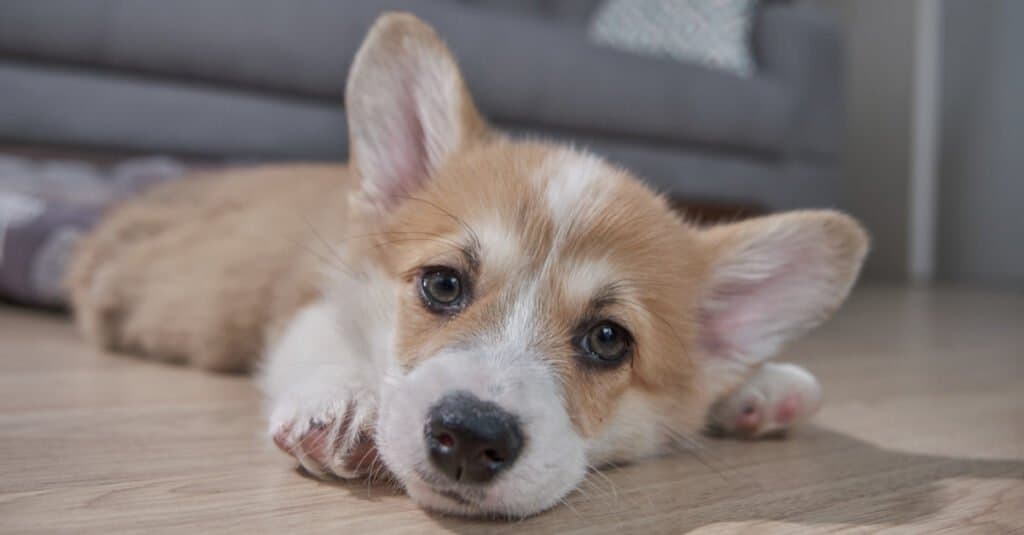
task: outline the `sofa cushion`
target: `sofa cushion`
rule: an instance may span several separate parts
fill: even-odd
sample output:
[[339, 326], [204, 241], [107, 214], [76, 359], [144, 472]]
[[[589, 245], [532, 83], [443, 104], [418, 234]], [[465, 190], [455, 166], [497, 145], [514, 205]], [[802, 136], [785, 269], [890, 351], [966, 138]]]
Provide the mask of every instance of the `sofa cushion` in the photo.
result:
[[4, 93], [0, 101], [0, 139], [36, 144], [97, 147], [147, 152], [157, 152], [239, 158], [300, 159], [343, 159], [347, 153], [347, 131], [344, 114], [340, 106], [232, 89], [181, 83], [156, 82], [144, 78], [63, 68], [45, 67], [0, 61], [0, 85]]
[[686, 62], [695, 62], [743, 76], [753, 75], [755, 67], [750, 46], [750, 30], [755, 14], [755, 0], [720, 0], [714, 3], [703, 0], [607, 0], [594, 17], [590, 27], [590, 36], [594, 42], [627, 51]]
[[418, 14], [437, 28], [458, 55], [469, 85], [483, 110], [498, 121], [564, 128], [600, 134], [762, 153], [781, 153], [795, 105], [792, 92], [783, 79], [758, 76], [747, 80], [700, 66], [642, 57], [590, 45], [583, 27], [438, 0], [351, 2], [316, 0], [293, 3], [270, 0], [68, 0], [60, 1], [10, 0], [0, 18], [0, 53], [18, 58], [98, 67], [178, 80], [196, 81], [340, 102], [350, 59], [373, 19], [384, 9], [401, 8]]
[[513, 1], [505, 0], [452, 0], [474, 7], [559, 21], [582, 26], [587, 24], [594, 13], [605, 0], [517, 0]]

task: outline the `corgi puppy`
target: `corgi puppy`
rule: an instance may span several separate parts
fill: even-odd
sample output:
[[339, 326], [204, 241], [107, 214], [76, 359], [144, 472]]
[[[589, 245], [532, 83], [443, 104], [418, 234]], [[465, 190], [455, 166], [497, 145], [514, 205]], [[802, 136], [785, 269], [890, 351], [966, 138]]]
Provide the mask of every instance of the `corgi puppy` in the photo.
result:
[[255, 369], [266, 396], [270, 438], [312, 475], [353, 479], [384, 469], [424, 508], [448, 513], [521, 517], [551, 508], [580, 483], [590, 467], [632, 461], [669, 451], [710, 423], [724, 432], [752, 438], [783, 430], [811, 415], [822, 399], [816, 378], [796, 365], [766, 363], [782, 346], [824, 320], [847, 296], [867, 250], [867, 235], [853, 219], [832, 211], [799, 211], [706, 228], [689, 225], [630, 173], [586, 152], [550, 143], [514, 140], [490, 128], [474, 106], [453, 57], [432, 29], [412, 15], [391, 13], [376, 21], [355, 58], [346, 88], [351, 160], [348, 165], [279, 165], [227, 171], [163, 185], [117, 208], [80, 244], [68, 276], [76, 322], [87, 338], [104, 348], [221, 371]]

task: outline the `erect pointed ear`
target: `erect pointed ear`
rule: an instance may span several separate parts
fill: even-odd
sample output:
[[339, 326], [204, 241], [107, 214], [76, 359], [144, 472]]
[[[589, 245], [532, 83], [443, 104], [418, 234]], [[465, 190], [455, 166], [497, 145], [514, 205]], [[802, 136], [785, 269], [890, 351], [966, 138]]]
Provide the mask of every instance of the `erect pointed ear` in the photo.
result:
[[385, 13], [375, 22], [355, 57], [348, 80], [345, 99], [349, 128], [351, 162], [361, 177], [363, 197], [378, 208], [387, 208], [403, 195], [415, 191], [454, 152], [486, 131], [486, 125], [476, 110], [452, 55], [431, 27], [412, 15], [403, 13]]
[[860, 225], [848, 216], [829, 211], [803, 211], [764, 217], [712, 228], [701, 233], [703, 245], [711, 261], [700, 305], [700, 347], [707, 358], [720, 361], [718, 368], [742, 369], [773, 356], [783, 344], [804, 333], [824, 320], [846, 297], [857, 276], [868, 248], [868, 237]]

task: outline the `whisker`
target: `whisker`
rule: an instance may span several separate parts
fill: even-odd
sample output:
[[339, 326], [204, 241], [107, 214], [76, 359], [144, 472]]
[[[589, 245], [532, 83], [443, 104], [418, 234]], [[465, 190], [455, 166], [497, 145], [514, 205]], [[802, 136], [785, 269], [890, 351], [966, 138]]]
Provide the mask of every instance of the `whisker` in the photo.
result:
[[603, 479], [608, 485], [613, 495], [613, 498], [617, 500], [619, 498], [617, 486], [615, 484], [609, 477], [600, 470], [593, 466], [588, 464], [588, 468], [590, 469], [590, 473], [587, 475], [593, 474]]
[[[358, 472], [363, 463], [366, 459], [369, 454], [374, 451], [373, 448], [369, 448], [361, 457], [355, 466], [354, 471]], [[371, 461], [371, 468], [373, 463]]]
[[433, 202], [417, 197], [410, 195], [401, 195], [397, 198], [423, 203], [437, 210], [451, 219], [466, 231], [474, 245], [478, 245], [480, 242], [479, 237], [475, 230], [461, 218]]
[[564, 497], [559, 498], [559, 502], [564, 505], [578, 517], [582, 519], [582, 516], [576, 508]]
[[[582, 482], [581, 480], [581, 486], [576, 487], [576, 491], [588, 501], [593, 501], [597, 499], [614, 503], [618, 498], [617, 493], [602, 486], [588, 473]], [[592, 495], [584, 489], [583, 484], [589, 485], [593, 489], [596, 491], [596, 495]]]
[[730, 481], [729, 477], [701, 455], [697, 451], [702, 449], [701, 445], [694, 441], [690, 438], [666, 426], [662, 426], [663, 430], [673, 442], [677, 449], [682, 451], [692, 456], [701, 464], [710, 471], [715, 473], [724, 481]]
[[[574, 492], [578, 493], [585, 499], [589, 501], [591, 497], [589, 493], [584, 490], [582, 486], [577, 486], [574, 490]], [[581, 481], [581, 485], [587, 483], [594, 484], [586, 478], [585, 478]]]
[[354, 279], [359, 277], [353, 272], [347, 267], [343, 265], [339, 265], [332, 259], [318, 252], [314, 249], [303, 243], [301, 246], [303, 250], [310, 254], [320, 261], [322, 267], [332, 269], [344, 275]]
[[385, 236], [400, 235], [418, 235], [432, 237], [444, 240], [445, 236], [440, 234], [422, 231], [383, 231], [381, 232], [376, 232], [345, 236], [338, 241], [343, 244], [356, 239], [365, 239]]
[[414, 242], [432, 241], [444, 244], [460, 250], [463, 249], [461, 245], [450, 240], [435, 238], [405, 238], [401, 239], [390, 240], [378, 243], [374, 247], [375, 249], [399, 243]]
[[307, 227], [310, 231], [319, 241], [333, 258], [343, 266], [349, 270], [348, 273], [354, 278], [358, 278], [355, 269], [343, 259], [325, 237], [321, 234], [307, 217], [303, 214], [296, 214], [299, 218]]

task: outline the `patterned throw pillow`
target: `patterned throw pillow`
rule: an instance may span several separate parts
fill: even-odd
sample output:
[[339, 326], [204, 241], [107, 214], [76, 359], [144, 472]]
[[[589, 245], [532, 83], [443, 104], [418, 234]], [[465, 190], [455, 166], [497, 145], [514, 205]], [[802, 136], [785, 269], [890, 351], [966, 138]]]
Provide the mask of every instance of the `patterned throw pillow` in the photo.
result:
[[83, 162], [69, 161], [38, 161], [0, 154], [0, 298], [26, 304], [44, 306], [60, 306], [64, 300], [63, 276], [73, 248], [79, 237], [95, 223], [109, 205], [162, 181], [179, 178], [188, 172], [189, 168], [176, 160], [158, 157], [130, 159], [111, 168], [98, 168]]
[[609, 0], [596, 11], [589, 30], [591, 40], [599, 44], [632, 52], [657, 56], [685, 62], [697, 62], [747, 77], [755, 70], [749, 43], [749, 36], [757, 0]]

